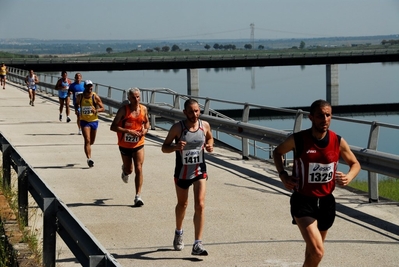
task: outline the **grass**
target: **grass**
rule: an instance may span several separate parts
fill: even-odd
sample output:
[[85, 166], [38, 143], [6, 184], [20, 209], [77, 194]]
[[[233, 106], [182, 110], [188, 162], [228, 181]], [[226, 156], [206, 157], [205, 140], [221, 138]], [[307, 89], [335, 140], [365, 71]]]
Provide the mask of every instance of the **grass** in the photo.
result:
[[[35, 262], [39, 263], [42, 255], [39, 242], [35, 232], [31, 230], [31, 227], [26, 227], [27, 223], [22, 220], [22, 218], [17, 217], [18, 224], [19, 228], [22, 233], [22, 238], [21, 242], [27, 244], [32, 252], [33, 256]], [[18, 266], [16, 259], [15, 253], [12, 248], [11, 244], [7, 243], [7, 239], [5, 236], [3, 226], [0, 219], [0, 254], [1, 256], [0, 267]], [[11, 209], [14, 213], [18, 215], [18, 197], [16, 191], [12, 190], [13, 186], [9, 189], [1, 187], [3, 181], [2, 174], [2, 170], [0, 167], [0, 190], [4, 195]]]
[[81, 57], [118, 57], [163, 57], [167, 56], [171, 57], [176, 56], [220, 56], [227, 55], [231, 56], [236, 55], [246, 55], [250, 56], [251, 55], [294, 54], [300, 55], [304, 53], [325, 53], [329, 52], [336, 53], [342, 53], [374, 51], [384, 51], [388, 49], [398, 49], [399, 45], [393, 45], [388, 47], [381, 45], [370, 45], [372, 46], [350, 47], [326, 47], [295, 49], [291, 48], [271, 49], [260, 50], [258, 49], [244, 49], [228, 50], [216, 50], [212, 49], [208, 50], [180, 51], [159, 52], [153, 51], [154, 52], [149, 52], [138, 50], [127, 51], [123, 52], [94, 54], [82, 56]]
[[[381, 179], [380, 178], [378, 185], [378, 191], [379, 196], [388, 199], [399, 202], [399, 179], [389, 177]], [[368, 182], [366, 181], [355, 180], [351, 182], [349, 186], [356, 189], [364, 192], [368, 192]]]

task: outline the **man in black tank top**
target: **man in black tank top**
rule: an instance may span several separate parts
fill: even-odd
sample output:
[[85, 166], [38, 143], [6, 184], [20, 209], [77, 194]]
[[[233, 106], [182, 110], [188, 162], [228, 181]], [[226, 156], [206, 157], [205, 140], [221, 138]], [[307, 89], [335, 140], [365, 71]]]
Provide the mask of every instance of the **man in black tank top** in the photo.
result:
[[190, 99], [185, 102], [183, 113], [187, 116], [185, 120], [176, 123], [171, 127], [167, 136], [162, 146], [162, 152], [167, 153], [176, 152], [175, 187], [178, 201], [175, 208], [176, 222], [175, 237], [173, 243], [174, 249], [179, 251], [184, 248], [183, 237], [183, 222], [188, 200], [188, 190], [192, 184], [194, 188], [195, 208], [194, 218], [195, 240], [192, 249], [191, 255], [207, 256], [208, 253], [203, 246], [202, 242], [202, 238], [204, 223], [204, 217], [205, 199], [207, 175], [204, 154], [204, 149], [208, 152], [212, 152], [214, 141], [209, 123], [199, 119], [200, 113], [199, 103], [195, 99]]

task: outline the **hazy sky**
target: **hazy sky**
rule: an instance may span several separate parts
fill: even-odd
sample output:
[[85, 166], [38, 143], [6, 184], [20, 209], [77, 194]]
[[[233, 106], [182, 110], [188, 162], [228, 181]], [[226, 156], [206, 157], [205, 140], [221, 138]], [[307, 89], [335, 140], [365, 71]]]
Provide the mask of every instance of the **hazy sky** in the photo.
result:
[[14, 38], [63, 39], [91, 40], [104, 39], [142, 40], [144, 39], [157, 40], [190, 39], [229, 39], [250, 38], [251, 34], [250, 24], [254, 23], [254, 39], [299, 38], [332, 37], [337, 36], [362, 36], [399, 34], [399, 0], [257, 0], [63, 0], [1, 0], [0, 11], [0, 39]]

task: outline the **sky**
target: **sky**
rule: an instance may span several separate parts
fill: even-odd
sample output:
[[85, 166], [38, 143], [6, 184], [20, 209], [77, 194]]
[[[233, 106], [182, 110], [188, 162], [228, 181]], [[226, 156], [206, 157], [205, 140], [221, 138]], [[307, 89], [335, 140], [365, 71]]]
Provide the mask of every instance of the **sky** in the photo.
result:
[[0, 11], [0, 39], [21, 38], [31, 38], [51, 40], [173, 40], [236, 39], [251, 39], [253, 29], [254, 39], [308, 38], [383, 35], [399, 34], [399, 0], [234, 0], [63, 0], [1, 0]]

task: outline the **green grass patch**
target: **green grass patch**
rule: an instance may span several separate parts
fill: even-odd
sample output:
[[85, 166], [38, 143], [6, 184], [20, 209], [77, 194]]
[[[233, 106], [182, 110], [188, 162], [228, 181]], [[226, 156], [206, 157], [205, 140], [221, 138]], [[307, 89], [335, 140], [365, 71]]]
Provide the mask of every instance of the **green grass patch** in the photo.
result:
[[[399, 202], [399, 179], [388, 177], [389, 178], [384, 178], [379, 180], [378, 187], [378, 192], [379, 196], [388, 199]], [[368, 182], [366, 181], [355, 180], [351, 182], [349, 186], [353, 188], [364, 192], [368, 192]]]

